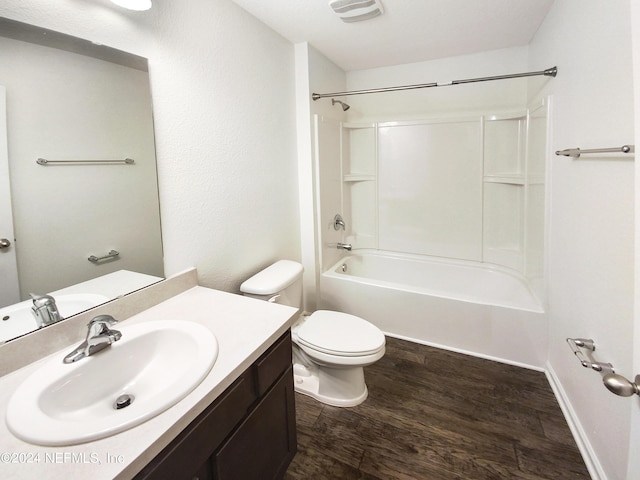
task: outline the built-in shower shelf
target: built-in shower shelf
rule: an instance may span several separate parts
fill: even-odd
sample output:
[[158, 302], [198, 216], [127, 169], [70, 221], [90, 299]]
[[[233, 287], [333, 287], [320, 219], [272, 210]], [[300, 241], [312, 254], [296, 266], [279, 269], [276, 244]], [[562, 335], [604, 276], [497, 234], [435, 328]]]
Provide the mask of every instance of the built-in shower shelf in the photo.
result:
[[527, 184], [531, 185], [544, 183], [544, 176], [540, 175], [530, 174], [527, 180], [524, 175], [520, 174], [512, 174], [506, 173], [504, 174], [493, 174], [484, 176], [484, 182], [489, 183], [494, 183], [516, 185], [523, 185]]
[[484, 181], [488, 183], [496, 183], [516, 185], [525, 185], [525, 179], [523, 175], [519, 174], [494, 174], [490, 175], [484, 175]]
[[341, 127], [354, 129], [365, 128], [374, 128], [376, 125], [376, 123], [368, 122], [363, 123], [361, 122], [343, 122]]
[[376, 180], [376, 176], [372, 174], [365, 174], [354, 173], [350, 174], [345, 174], [343, 177], [343, 181], [346, 182], [353, 182], [370, 181], [374, 181]]

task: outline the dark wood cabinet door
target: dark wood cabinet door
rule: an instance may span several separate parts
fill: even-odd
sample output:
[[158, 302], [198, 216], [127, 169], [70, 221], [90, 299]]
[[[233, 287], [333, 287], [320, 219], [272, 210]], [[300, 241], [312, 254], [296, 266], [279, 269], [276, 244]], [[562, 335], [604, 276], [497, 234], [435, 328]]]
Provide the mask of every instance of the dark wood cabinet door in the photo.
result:
[[209, 458], [214, 451], [224, 440], [246, 414], [255, 399], [253, 375], [245, 372], [225, 392], [221, 397], [205, 411], [135, 477], [135, 480], [190, 480], [200, 472], [199, 466], [208, 464]]
[[296, 452], [295, 410], [292, 366], [282, 376], [239, 427], [214, 456], [213, 460], [214, 480], [265, 480], [282, 478], [289, 464]]

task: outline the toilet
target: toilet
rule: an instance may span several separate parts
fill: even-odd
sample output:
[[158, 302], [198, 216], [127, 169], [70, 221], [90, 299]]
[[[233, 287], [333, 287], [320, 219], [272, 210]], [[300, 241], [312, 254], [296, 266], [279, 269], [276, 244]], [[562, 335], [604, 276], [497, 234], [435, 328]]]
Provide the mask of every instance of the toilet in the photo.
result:
[[[295, 391], [310, 396], [325, 404], [341, 407], [352, 407], [364, 402], [368, 395], [363, 368], [379, 360], [385, 353], [385, 336], [377, 327], [363, 319], [353, 315], [329, 310], [319, 310], [311, 314], [303, 313], [292, 327], [294, 378]], [[302, 276], [303, 268], [300, 263], [288, 260], [280, 260], [243, 282], [240, 289], [245, 296], [300, 308], [302, 301]]]

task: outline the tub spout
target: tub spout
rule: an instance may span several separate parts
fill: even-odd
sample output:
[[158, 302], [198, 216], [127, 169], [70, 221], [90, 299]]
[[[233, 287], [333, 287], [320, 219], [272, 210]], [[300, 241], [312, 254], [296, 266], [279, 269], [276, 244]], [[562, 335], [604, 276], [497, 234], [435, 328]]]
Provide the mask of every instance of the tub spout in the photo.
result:
[[349, 251], [353, 250], [352, 249], [352, 245], [350, 244], [341, 243], [337, 243], [337, 248]]

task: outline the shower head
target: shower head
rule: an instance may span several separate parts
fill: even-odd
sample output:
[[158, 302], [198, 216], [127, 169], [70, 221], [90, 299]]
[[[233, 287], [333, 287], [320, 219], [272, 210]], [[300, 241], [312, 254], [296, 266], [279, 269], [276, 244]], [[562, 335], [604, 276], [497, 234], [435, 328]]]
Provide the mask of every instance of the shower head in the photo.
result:
[[339, 100], [332, 99], [332, 105], [334, 105], [337, 103], [339, 103], [342, 107], [343, 111], [347, 111], [350, 107], [351, 106]]

